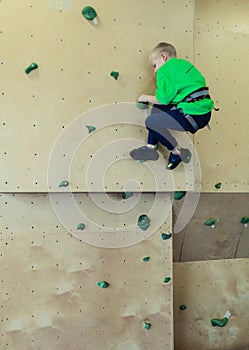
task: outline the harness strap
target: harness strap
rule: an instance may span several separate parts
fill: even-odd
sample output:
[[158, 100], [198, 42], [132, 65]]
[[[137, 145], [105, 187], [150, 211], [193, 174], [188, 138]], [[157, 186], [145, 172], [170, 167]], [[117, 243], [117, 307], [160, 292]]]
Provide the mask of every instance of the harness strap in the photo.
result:
[[210, 98], [209, 91], [209, 89], [207, 88], [202, 88], [193, 92], [185, 97], [182, 102], [192, 102], [200, 100], [206, 98]]
[[198, 124], [196, 122], [192, 116], [188, 114], [184, 114], [184, 116], [191, 125], [196, 132], [199, 128]]

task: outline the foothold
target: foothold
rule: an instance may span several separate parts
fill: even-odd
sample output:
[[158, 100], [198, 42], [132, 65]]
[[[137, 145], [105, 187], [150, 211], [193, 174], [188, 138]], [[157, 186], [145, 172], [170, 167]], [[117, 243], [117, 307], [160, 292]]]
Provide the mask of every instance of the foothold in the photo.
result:
[[248, 227], [249, 219], [249, 217], [242, 217], [240, 221], [245, 227]]
[[83, 223], [81, 223], [77, 225], [77, 230], [84, 230], [85, 226]]
[[122, 195], [122, 199], [127, 199], [133, 196], [133, 192], [123, 192]]
[[231, 315], [231, 314], [228, 310], [222, 319], [212, 319], [211, 322], [212, 326], [223, 327], [227, 324], [228, 320]]
[[179, 200], [183, 198], [186, 194], [186, 191], [175, 191], [174, 194], [174, 198], [175, 200]]
[[144, 257], [143, 260], [144, 262], [148, 262], [150, 259], [150, 257], [148, 256]]
[[220, 181], [219, 183], [215, 184], [215, 188], [218, 189], [220, 189], [222, 184], [221, 183]]
[[109, 74], [116, 80], [117, 80], [119, 75], [119, 72], [113, 71]]
[[167, 234], [166, 233], [162, 233], [161, 236], [163, 240], [166, 240], [172, 237], [172, 234], [171, 233]]
[[68, 187], [69, 183], [69, 182], [65, 180], [61, 182], [59, 186], [60, 187]]
[[136, 105], [138, 108], [144, 110], [144, 109], [148, 109], [149, 107], [149, 103], [147, 102], [138, 102]]
[[99, 281], [101, 282], [97, 282], [97, 285], [101, 288], [107, 288], [109, 285], [109, 283], [105, 281]]
[[38, 68], [38, 67], [37, 63], [32, 62], [25, 70], [25, 73], [28, 74], [32, 71]]
[[187, 306], [183, 304], [181, 305], [180, 305], [179, 309], [182, 310], [182, 311], [187, 309]]
[[144, 321], [143, 325], [144, 329], [149, 330], [151, 327], [151, 323], [147, 321]]
[[90, 126], [86, 125], [87, 130], [88, 128], [89, 134], [97, 129], [93, 126]]
[[83, 17], [89, 21], [93, 21], [94, 24], [97, 24], [97, 13], [94, 8], [90, 6], [87, 6], [82, 9], [82, 13]]
[[148, 216], [144, 214], [140, 216], [139, 216], [137, 224], [140, 229], [144, 231], [147, 230], [150, 225], [150, 220]]
[[169, 277], [165, 277], [163, 281], [163, 283], [167, 283], [170, 282], [171, 278]]
[[216, 220], [214, 219], [209, 219], [207, 220], [203, 223], [207, 226], [211, 226], [209, 227], [215, 228], [215, 226]]

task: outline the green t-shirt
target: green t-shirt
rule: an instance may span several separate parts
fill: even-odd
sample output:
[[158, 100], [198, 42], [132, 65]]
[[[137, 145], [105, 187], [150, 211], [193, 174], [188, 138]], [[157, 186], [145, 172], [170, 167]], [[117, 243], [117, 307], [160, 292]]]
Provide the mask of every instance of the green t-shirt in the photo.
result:
[[185, 114], [200, 115], [205, 114], [212, 110], [214, 106], [213, 100], [208, 98], [194, 102], [181, 102], [186, 96], [198, 89], [206, 86], [206, 81], [204, 77], [194, 65], [188, 61], [183, 59], [171, 58], [160, 67], [157, 72], [156, 77], [157, 90], [156, 91], [156, 97], [159, 102], [165, 105], [171, 104], [175, 104], [177, 108], [181, 108]]

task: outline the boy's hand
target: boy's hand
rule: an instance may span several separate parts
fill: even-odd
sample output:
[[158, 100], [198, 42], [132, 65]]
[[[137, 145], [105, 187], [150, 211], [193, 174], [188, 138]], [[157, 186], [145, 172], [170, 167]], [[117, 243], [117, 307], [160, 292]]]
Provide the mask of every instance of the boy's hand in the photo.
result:
[[144, 94], [143, 94], [139, 97], [138, 98], [138, 102], [149, 102], [148, 99], [148, 95]]

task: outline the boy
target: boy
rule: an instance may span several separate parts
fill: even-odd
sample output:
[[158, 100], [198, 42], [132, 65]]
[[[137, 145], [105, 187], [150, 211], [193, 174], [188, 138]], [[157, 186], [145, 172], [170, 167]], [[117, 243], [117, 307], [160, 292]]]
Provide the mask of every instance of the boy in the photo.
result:
[[138, 102], [144, 102], [153, 104], [151, 115], [147, 117], [145, 124], [148, 131], [148, 138], [147, 145], [136, 149], [130, 152], [132, 158], [138, 160], [157, 160], [159, 157], [156, 147], [158, 142], [165, 146], [170, 152], [167, 169], [172, 171], [181, 161], [189, 163], [191, 156], [190, 151], [179, 146], [175, 138], [170, 133], [168, 129], [180, 131], [187, 131], [193, 134], [198, 130], [205, 127], [209, 122], [214, 103], [209, 94], [205, 79], [195, 66], [186, 60], [176, 58], [176, 52], [175, 47], [168, 43], [160, 42], [152, 51], [150, 58], [150, 62], [155, 74], [157, 87], [155, 95], [149, 95], [143, 94], [138, 98]]

